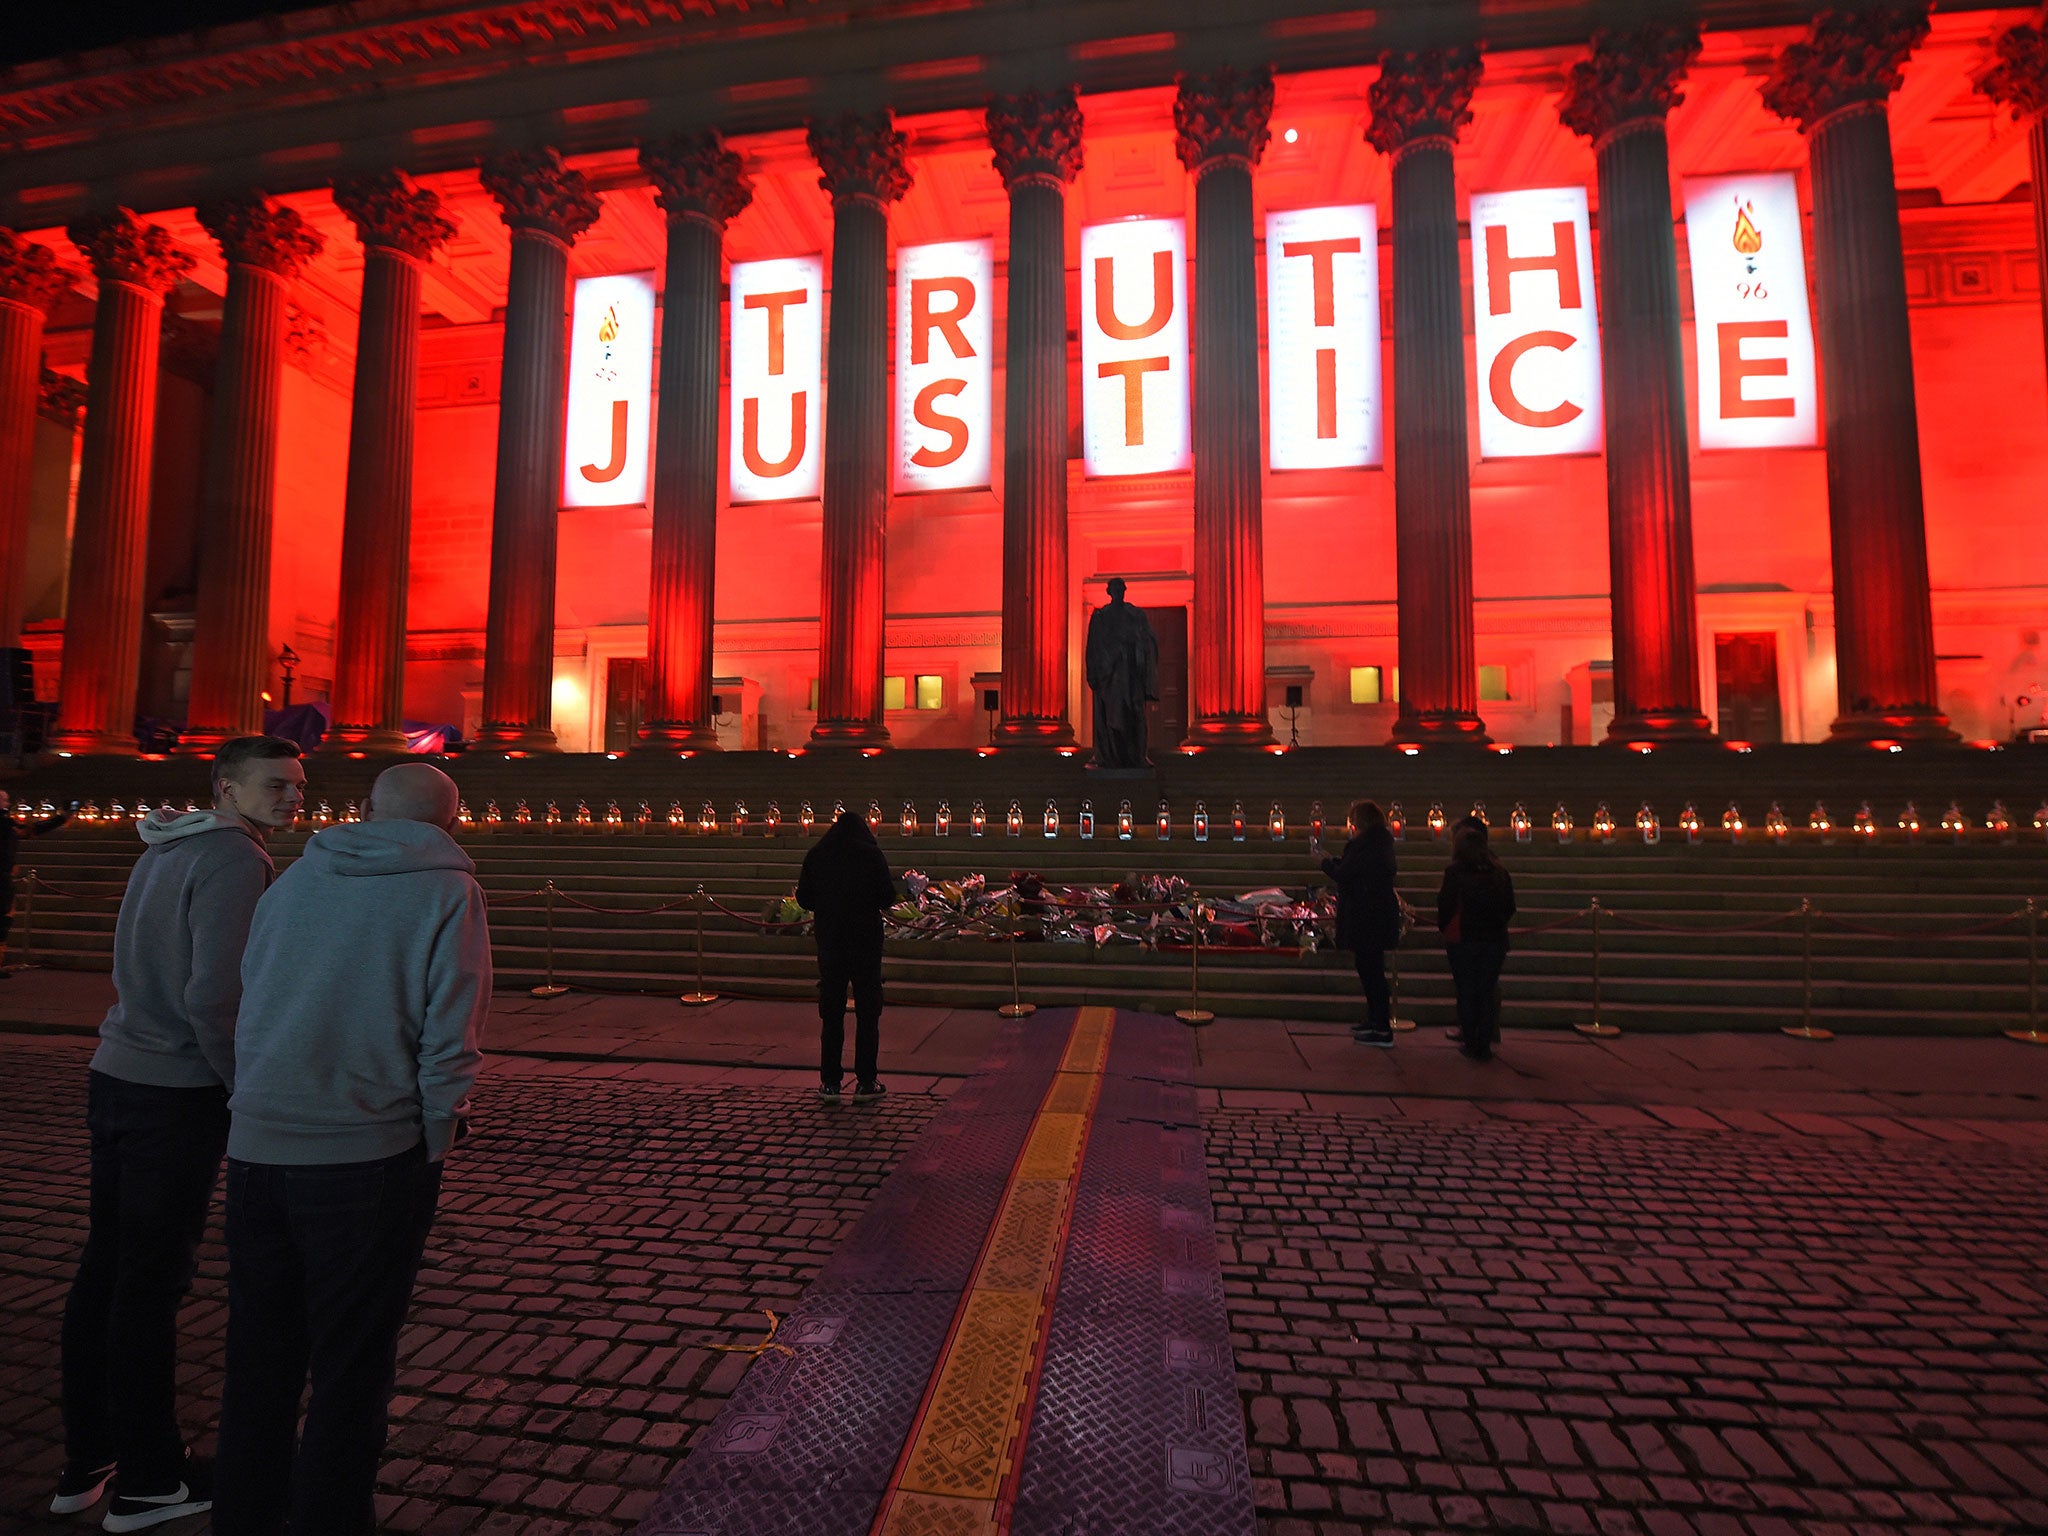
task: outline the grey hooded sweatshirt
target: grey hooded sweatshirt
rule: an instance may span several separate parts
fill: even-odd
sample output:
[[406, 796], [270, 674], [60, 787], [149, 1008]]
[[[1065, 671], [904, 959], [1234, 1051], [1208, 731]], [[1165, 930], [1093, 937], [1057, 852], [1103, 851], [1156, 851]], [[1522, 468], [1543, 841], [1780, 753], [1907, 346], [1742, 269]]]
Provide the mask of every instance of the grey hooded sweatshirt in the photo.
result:
[[485, 902], [470, 859], [444, 830], [421, 822], [393, 820], [338, 825], [318, 832], [258, 905], [244, 966], [228, 1156], [241, 1161], [293, 1165], [355, 1163], [393, 1157], [425, 1141], [429, 1158], [438, 1160], [454, 1142], [480, 1062], [480, 1042], [493, 980]]
[[166, 1087], [233, 1086], [235, 1071], [234, 1027], [240, 996], [243, 952], [253, 912], [277, 871], [251, 825], [231, 810], [170, 811], [154, 811], [137, 826], [145, 850], [131, 872], [117, 919], [113, 974], [117, 1000], [104, 1019], [91, 1069], [131, 1082]]

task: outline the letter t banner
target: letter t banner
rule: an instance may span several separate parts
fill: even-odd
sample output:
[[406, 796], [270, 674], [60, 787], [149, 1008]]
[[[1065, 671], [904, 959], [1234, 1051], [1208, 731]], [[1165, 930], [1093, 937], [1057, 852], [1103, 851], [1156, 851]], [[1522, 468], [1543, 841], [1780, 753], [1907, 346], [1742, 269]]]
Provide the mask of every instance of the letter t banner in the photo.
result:
[[1495, 458], [1599, 453], [1603, 446], [1603, 407], [1600, 352], [1586, 189], [1581, 186], [1475, 195], [1469, 200], [1481, 456]]
[[1177, 218], [1123, 220], [1084, 227], [1081, 232], [1081, 335], [1084, 468], [1090, 478], [1186, 470], [1191, 459], [1185, 222]]
[[1383, 439], [1379, 259], [1375, 205], [1361, 204], [1266, 213], [1266, 272], [1269, 363], [1269, 458], [1274, 470], [1380, 465]]
[[993, 241], [984, 239], [898, 247], [896, 255], [895, 490], [903, 492], [985, 488], [992, 482]]
[[819, 256], [732, 263], [730, 273], [731, 416], [729, 474], [731, 501], [737, 504], [812, 498], [820, 494], [822, 456], [819, 448], [823, 353], [823, 263]]

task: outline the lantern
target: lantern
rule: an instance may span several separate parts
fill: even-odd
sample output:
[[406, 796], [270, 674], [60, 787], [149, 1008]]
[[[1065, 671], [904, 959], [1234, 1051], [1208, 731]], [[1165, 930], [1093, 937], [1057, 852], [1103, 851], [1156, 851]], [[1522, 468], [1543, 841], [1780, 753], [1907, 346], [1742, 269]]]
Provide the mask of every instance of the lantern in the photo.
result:
[[1246, 836], [1244, 811], [1242, 801], [1233, 801], [1232, 818], [1232, 835], [1234, 841], [1244, 841]]
[[1592, 823], [1592, 835], [1595, 841], [1610, 841], [1614, 835], [1616, 825], [1615, 820], [1606, 802], [1602, 801], [1597, 804]]
[[1833, 825], [1823, 803], [1817, 801], [1809, 817], [1809, 831], [1813, 834], [1821, 837], [1824, 841], [1828, 840], [1833, 830]]
[[1959, 844], [1963, 842], [1968, 825], [1957, 801], [1952, 800], [1940, 823], [1942, 830], [1951, 835], [1954, 841]]
[[1740, 842], [1746, 827], [1745, 822], [1736, 802], [1731, 801], [1722, 817], [1722, 825], [1732, 842]]
[[[1386, 815], [1388, 829], [1392, 837], [1398, 842], [1404, 837], [1405, 821], [1401, 803], [1397, 800], [1390, 803]], [[1347, 832], [1354, 836], [1357, 829], [1351, 822], [1347, 811]]]
[[882, 820], [882, 814], [877, 800], [871, 799], [867, 809], [866, 818], [871, 831], [878, 833]]
[[128, 817], [126, 808], [122, 801], [115, 799], [110, 802], [106, 815], [106, 819], [109, 823], [126, 821]]
[[484, 828], [488, 831], [495, 831], [501, 828], [503, 818], [501, 810], [497, 802], [493, 799], [487, 802], [483, 818]]
[[1764, 826], [1767, 834], [1777, 846], [1783, 846], [1789, 833], [1789, 824], [1780, 804], [1774, 800], [1767, 814]]
[[1701, 819], [1693, 802], [1687, 801], [1681, 813], [1679, 824], [1685, 833], [1688, 844], [1696, 844], [1702, 824]]
[[1510, 825], [1514, 841], [1522, 845], [1532, 842], [1532, 824], [1530, 816], [1523, 803], [1518, 801], [1511, 812]]
[[1474, 801], [1469, 814], [1472, 818], [1478, 820], [1482, 825], [1491, 826], [1483, 802]]
[[75, 814], [74, 819], [81, 824], [90, 826], [98, 823], [100, 819], [100, 812], [96, 802], [91, 799], [87, 799]]
[[1855, 814], [1852, 824], [1853, 835], [1863, 840], [1874, 841], [1877, 829], [1869, 801], [1864, 801]]
[[457, 818], [458, 827], [461, 832], [469, 832], [473, 826], [473, 820], [471, 812], [466, 800], [459, 800]]
[[[147, 819], [151, 809], [146, 799], [138, 799], [134, 811], [134, 818], [138, 823]], [[53, 813], [50, 812], [39, 812], [38, 814], [45, 816]]]
[[778, 802], [771, 799], [764, 820], [764, 828], [766, 836], [773, 838], [776, 834], [781, 822], [781, 815]]
[[532, 820], [532, 813], [526, 800], [522, 799], [517, 802], [514, 817], [516, 824], [523, 827], [529, 825]]
[[1915, 803], [1909, 800], [1898, 818], [1898, 827], [1906, 836], [1909, 842], [1915, 842], [1920, 828], [1920, 821]]
[[588, 831], [593, 822], [592, 814], [585, 800], [579, 799], [576, 804], [574, 815], [574, 823], [578, 830]]
[[640, 832], [645, 833], [653, 821], [653, 814], [649, 802], [644, 799], [638, 802], [635, 814], [635, 825]]
[[1322, 804], [1318, 799], [1312, 802], [1310, 817], [1310, 839], [1312, 852], [1321, 852], [1326, 827]]
[[1432, 802], [1426, 818], [1432, 839], [1441, 841], [1446, 824], [1445, 814], [1439, 802]]
[[1133, 812], [1131, 804], [1128, 800], [1122, 800], [1117, 816], [1117, 833], [1119, 841], [1130, 841], [1133, 837]]
[[1284, 841], [1286, 836], [1286, 826], [1281, 804], [1276, 801], [1271, 806], [1268, 819], [1269, 834], [1273, 841]]
[[949, 836], [951, 821], [950, 805], [947, 800], [941, 799], [935, 812], [934, 825], [934, 833], [938, 836]]
[[1020, 837], [1023, 821], [1020, 802], [1014, 799], [1009, 804], [1006, 814], [1006, 831], [1010, 837]]
[[[47, 818], [55, 814], [55, 806], [47, 798], [38, 803], [36, 813], [38, 817]], [[167, 812], [172, 810], [168, 799], [163, 807]]]
[[1644, 844], [1651, 845], [1661, 843], [1661, 826], [1659, 818], [1650, 803], [1645, 801], [1637, 812], [1635, 821]]
[[978, 838], [984, 835], [987, 817], [983, 801], [977, 798], [972, 805], [970, 813], [970, 825], [971, 835]]
[[[1991, 832], [2002, 841], [2009, 840], [2012, 829], [2012, 824], [2008, 813], [2001, 800], [1994, 800], [1992, 808], [1986, 819], [1986, 830]], [[2044, 809], [2048, 809], [2048, 805], [2044, 805]]]
[[323, 828], [333, 823], [334, 815], [330, 803], [324, 799], [319, 802], [312, 819], [317, 827]]
[[[351, 800], [347, 802], [343, 816], [343, 820], [349, 823], [359, 823], [361, 819], [360, 811], [356, 802]], [[551, 814], [555, 814], [551, 805]]]
[[186, 814], [194, 814], [198, 809], [196, 802], [189, 798], [183, 807]]
[[832, 823], [836, 823], [841, 816], [845, 814], [846, 808], [843, 800], [835, 798], [832, 806], [830, 819]]
[[811, 802], [807, 799], [800, 801], [799, 822], [800, 832], [807, 837], [812, 831], [815, 824], [815, 814]]
[[1157, 838], [1162, 841], [1171, 839], [1171, 822], [1168, 801], [1161, 799], [1158, 805], [1155, 826]]
[[2037, 832], [2048, 832], [2048, 800], [2044, 800], [2034, 815], [2032, 825]]
[[686, 816], [678, 800], [672, 800], [667, 815], [668, 825], [672, 831], [681, 831], [687, 824]]
[[733, 835], [738, 836], [743, 836], [748, 814], [744, 800], [735, 800], [733, 816]]
[[1205, 802], [1198, 800], [1193, 819], [1193, 836], [1197, 842], [1207, 842], [1209, 834], [1209, 819], [1206, 810]]
[[1573, 819], [1561, 801], [1555, 810], [1552, 820], [1552, 825], [1560, 844], [1570, 843], [1573, 838]]
[[904, 800], [899, 820], [900, 833], [905, 837], [917, 835], [919, 825], [918, 818], [912, 801]]
[[1081, 804], [1077, 820], [1078, 836], [1083, 839], [1092, 840], [1094, 836], [1094, 815], [1091, 801], [1085, 798]]
[[1058, 836], [1059, 818], [1055, 800], [1048, 798], [1042, 818], [1043, 834], [1048, 840]]
[[698, 820], [698, 827], [700, 834], [708, 835], [717, 833], [718, 827], [718, 820], [714, 804], [708, 799], [701, 802]]

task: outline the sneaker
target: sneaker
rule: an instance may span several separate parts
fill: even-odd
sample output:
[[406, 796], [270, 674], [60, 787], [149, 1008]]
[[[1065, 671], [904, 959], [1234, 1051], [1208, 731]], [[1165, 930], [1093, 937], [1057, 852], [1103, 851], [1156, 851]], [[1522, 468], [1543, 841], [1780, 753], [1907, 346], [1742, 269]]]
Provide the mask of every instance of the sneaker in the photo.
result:
[[857, 1104], [871, 1103], [886, 1095], [888, 1089], [878, 1080], [858, 1084], [852, 1100]]
[[210, 1463], [188, 1453], [180, 1480], [172, 1489], [156, 1491], [124, 1488], [118, 1474], [102, 1528], [111, 1533], [133, 1532], [211, 1509], [213, 1502]]
[[830, 1105], [839, 1105], [842, 1101], [842, 1087], [840, 1083], [836, 1082], [821, 1084], [818, 1093], [819, 1102]]
[[1352, 1028], [1351, 1037], [1356, 1044], [1380, 1048], [1392, 1048], [1395, 1043], [1392, 1028], [1373, 1028], [1369, 1026]]
[[60, 1515], [81, 1513], [96, 1504], [104, 1494], [116, 1471], [116, 1463], [110, 1462], [104, 1465], [89, 1468], [67, 1463], [58, 1481], [56, 1492], [50, 1503], [50, 1513]]

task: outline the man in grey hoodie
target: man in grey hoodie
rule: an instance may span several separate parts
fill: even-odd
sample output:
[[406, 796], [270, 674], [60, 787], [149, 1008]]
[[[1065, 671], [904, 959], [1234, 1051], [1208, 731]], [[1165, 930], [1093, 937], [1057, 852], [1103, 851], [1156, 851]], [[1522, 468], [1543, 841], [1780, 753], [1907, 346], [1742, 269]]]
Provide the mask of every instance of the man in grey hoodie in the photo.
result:
[[[402, 763], [379, 775], [363, 822], [322, 829], [259, 904], [245, 961], [228, 1157], [229, 1316], [213, 1529], [220, 1536], [359, 1536], [373, 1530], [375, 1478], [385, 1443], [399, 1337], [437, 1202], [444, 1158], [464, 1127], [493, 977], [488, 926], [473, 863], [450, 836], [459, 808], [455, 783], [427, 763]], [[293, 1451], [300, 1396], [311, 1376], [303, 1433]]]
[[113, 974], [117, 999], [104, 1020], [87, 1082], [91, 1167], [88, 1237], [65, 1311], [62, 1336], [62, 1391], [68, 1459], [50, 1508], [59, 1515], [85, 1511], [114, 1485], [104, 1527], [113, 1532], [135, 1531], [209, 1507], [211, 1471], [187, 1452], [176, 1421], [177, 1322], [225, 1146], [243, 951], [253, 912], [276, 871], [264, 844], [273, 831], [291, 826], [303, 801], [304, 773], [297, 744], [274, 737], [243, 737], [223, 743], [212, 768], [213, 808], [194, 812], [156, 811], [138, 826], [144, 849], [130, 876], [117, 920]]

